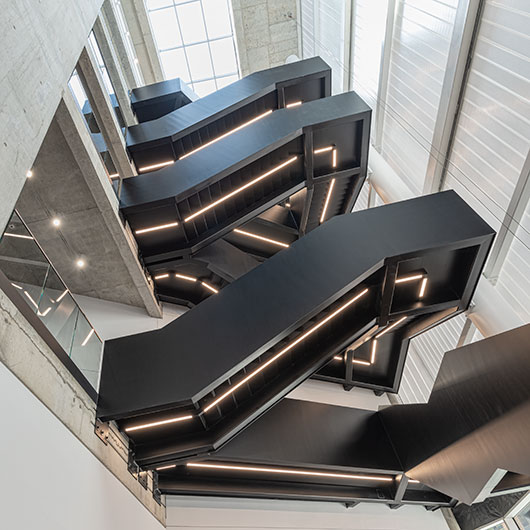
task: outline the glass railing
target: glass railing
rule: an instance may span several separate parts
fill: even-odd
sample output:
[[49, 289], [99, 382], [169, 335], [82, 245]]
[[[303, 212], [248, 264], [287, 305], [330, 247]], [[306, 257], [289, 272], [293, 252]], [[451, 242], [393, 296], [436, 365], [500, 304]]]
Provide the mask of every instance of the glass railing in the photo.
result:
[[14, 212], [0, 241], [0, 269], [25, 302], [38, 317], [96, 391], [98, 386], [103, 343], [75, 301], [73, 297], [18, 214]]

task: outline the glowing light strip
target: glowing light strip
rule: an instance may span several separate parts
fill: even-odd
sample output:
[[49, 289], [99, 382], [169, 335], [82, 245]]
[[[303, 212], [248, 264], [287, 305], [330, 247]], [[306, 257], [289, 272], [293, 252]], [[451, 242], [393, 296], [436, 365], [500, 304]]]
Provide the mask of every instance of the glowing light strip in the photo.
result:
[[234, 232], [243, 235], [276, 245], [286, 248], [290, 247], [289, 246], [288, 244], [275, 240], [249, 232], [242, 230], [238, 229], [234, 229]]
[[150, 232], [169, 228], [178, 226], [179, 222], [175, 222], [166, 224], [162, 225], [159, 225], [152, 227], [147, 228], [138, 230], [135, 231], [135, 234], [141, 234]]
[[110, 174], [109, 177], [110, 178], [112, 179], [113, 178], [119, 177], [119, 173], [112, 173], [114, 174]]
[[167, 161], [150, 165], [141, 167], [137, 169], [139, 172], [143, 172], [167, 166], [174, 164], [175, 160], [169, 160], [171, 161]]
[[298, 101], [297, 101], [290, 103], [286, 105], [286, 108], [290, 108], [302, 105], [302, 101], [300, 100]]
[[395, 327], [397, 326], [407, 318], [407, 316], [403, 316], [403, 317], [391, 325], [375, 336], [375, 340], [379, 338]]
[[66, 295], [68, 293], [68, 289], [67, 289], [57, 298], [56, 302], [60, 302]]
[[166, 470], [168, 469], [175, 468], [176, 466], [176, 464], [172, 464], [174, 465], [169, 465], [158, 467], [157, 466], [156, 471]]
[[10, 283], [16, 288], [20, 290], [24, 289], [20, 286], [12, 282]]
[[203, 281], [201, 281], [201, 283], [203, 286], [211, 291], [216, 294], [218, 293], [218, 290], [214, 288], [214, 287]]
[[420, 482], [420, 481], [413, 479], [409, 479], [409, 483], [415, 483], [419, 484]]
[[214, 464], [194, 463], [187, 463], [187, 467], [241, 471], [249, 471], [270, 473], [294, 475], [311, 476], [333, 478], [339, 478], [360, 480], [381, 481], [390, 482], [394, 480], [393, 477], [377, 476], [364, 475], [344, 474], [293, 469], [288, 469], [252, 466]]
[[24, 239], [31, 239], [32, 241], [33, 237], [32, 236], [17, 234], [5, 232], [4, 235], [5, 236]]
[[153, 278], [156, 280], [166, 278], [170, 277], [169, 276], [169, 274], [168, 273], [164, 274], [158, 275]]
[[423, 278], [423, 275], [421, 274], [417, 274], [419, 275], [415, 275], [407, 277], [399, 278], [395, 280], [395, 282], [396, 284], [401, 283], [403, 283], [411, 281], [418, 280]]
[[[371, 364], [370, 362], [358, 359], [352, 359], [352, 363], [366, 365], [366, 366], [370, 366]], [[341, 360], [346, 361], [346, 358], [344, 357], [338, 356], [334, 356], [333, 359], [336, 360]]]
[[184, 219], [184, 222], [188, 222], [198, 216], [213, 208], [257, 183], [258, 182], [271, 175], [290, 164], [297, 160], [298, 156], [296, 155], [286, 161], [244, 185], [215, 201], [209, 205]]
[[135, 426], [126, 428], [124, 432], [130, 432], [158, 426], [165, 425], [182, 421], [188, 420], [194, 417], [191, 415], [185, 415], [187, 416], [182, 416], [165, 420]]
[[320, 218], [320, 223], [323, 223], [325, 219], [326, 214], [329, 203], [331, 197], [335, 182], [335, 179], [332, 179], [331, 181], [325, 201], [324, 207]]
[[206, 407], [202, 412], [207, 412], [231, 394], [236, 390], [263, 370], [298, 344], [347, 308], [356, 301], [367, 293], [368, 289], [366, 288], [325, 318], [312, 327], [306, 332], [296, 339], [266, 362], [261, 365], [253, 372], [248, 375], [238, 383], [230, 388]]
[[180, 274], [176, 273], [175, 276], [175, 277], [188, 281], [192, 282], [196, 282], [197, 280], [197, 279], [193, 277]]
[[93, 334], [94, 333], [94, 329], [92, 328], [89, 333], [86, 337], [81, 345], [83, 347], [85, 346]]
[[38, 305], [28, 292], [24, 290], [24, 293], [34, 306], [38, 309]]
[[179, 157], [179, 161], [201, 150], [234, 133], [259, 120], [273, 112], [272, 110], [268, 110], [262, 114], [234, 128], [214, 139], [185, 154]]
[[52, 307], [48, 307], [44, 312], [45, 313], [40, 313], [40, 311], [38, 311], [38, 315], [44, 317], [50, 312], [51, 308]]
[[332, 167], [335, 168], [337, 167], [337, 149], [333, 149], [332, 154]]
[[420, 287], [419, 298], [421, 298], [424, 296], [428, 279], [426, 278], [428, 277], [424, 277], [422, 280], [421, 286]]
[[377, 347], [377, 341], [375, 338], [372, 343], [371, 352], [371, 356], [370, 363], [373, 364], [375, 363], [375, 358]]
[[329, 147], [318, 148], [320, 149], [316, 149], [312, 152], [315, 154], [320, 154], [326, 152], [332, 151], [333, 150], [333, 146], [327, 146]]

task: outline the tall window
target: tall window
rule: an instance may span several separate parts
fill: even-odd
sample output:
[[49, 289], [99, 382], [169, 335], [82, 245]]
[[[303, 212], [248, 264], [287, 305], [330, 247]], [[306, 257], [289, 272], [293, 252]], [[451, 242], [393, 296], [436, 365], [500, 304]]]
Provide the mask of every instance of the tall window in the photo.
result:
[[151, 24], [159, 52], [164, 74], [166, 79], [178, 77], [191, 84], [194, 90], [199, 96], [203, 96], [231, 83], [239, 78], [239, 70], [229, 0], [146, 0], [147, 7]]

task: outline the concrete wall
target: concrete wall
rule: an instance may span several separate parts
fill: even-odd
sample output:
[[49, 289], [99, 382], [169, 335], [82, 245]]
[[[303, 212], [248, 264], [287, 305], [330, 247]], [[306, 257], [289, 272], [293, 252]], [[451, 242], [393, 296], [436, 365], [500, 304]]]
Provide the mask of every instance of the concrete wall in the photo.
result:
[[73, 70], [101, 6], [103, 0], [84, 0], [78, 3], [67, 0], [42, 0], [38, 2], [30, 0], [0, 0], [0, 33], [2, 40], [0, 51], [0, 62], [2, 66], [0, 76], [0, 199], [0, 231], [3, 231], [26, 179], [26, 173], [31, 167], [57, 107], [64, 87]]
[[256, 71], [284, 64], [286, 59], [291, 55], [300, 55], [297, 21], [298, 0], [232, 0], [236, 39], [239, 55], [241, 75], [244, 76]]
[[0, 439], [0, 452], [4, 457], [2, 467], [3, 479], [0, 483], [0, 526], [6, 529], [19, 530], [115, 530], [119, 529], [136, 530], [160, 530], [165, 528], [98, 459], [85, 447], [76, 438], [4, 365], [0, 363], [0, 386], [3, 398], [0, 402], [0, 414], [2, 418], [2, 435]]

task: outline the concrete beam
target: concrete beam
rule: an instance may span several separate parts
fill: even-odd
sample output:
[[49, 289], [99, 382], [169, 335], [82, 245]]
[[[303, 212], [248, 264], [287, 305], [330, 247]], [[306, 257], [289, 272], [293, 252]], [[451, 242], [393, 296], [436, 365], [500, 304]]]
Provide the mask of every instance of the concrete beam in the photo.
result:
[[128, 86], [121, 68], [121, 64], [113, 45], [112, 38], [108, 29], [104, 18], [100, 15], [96, 20], [93, 29], [94, 34], [100, 50], [119, 105], [126, 127], [137, 124], [138, 122], [131, 106]]
[[131, 164], [126, 149], [125, 140], [119, 125], [117, 118], [106, 90], [95, 58], [91, 50], [86, 46], [82, 51], [77, 66], [77, 70], [87, 94], [89, 102], [117, 172], [121, 178], [127, 178], [136, 175], [136, 171]]
[[[118, 211], [118, 201], [99, 155], [96, 149], [72, 94], [67, 90], [35, 161], [35, 176], [28, 180], [17, 204], [17, 209], [71, 291], [75, 293], [145, 308], [149, 315], [161, 318], [161, 310], [153, 292], [153, 287], [137, 257], [137, 250], [132, 236], [122, 224]], [[51, 219], [56, 216], [62, 221], [59, 228], [52, 226]], [[75, 264], [80, 257], [87, 263], [81, 270]]]
[[74, 68], [81, 50], [87, 40], [91, 28], [102, 4], [102, 0], [85, 0], [81, 2], [73, 2], [69, 0], [45, 0], [38, 2], [27, 0], [0, 0], [0, 32], [2, 39], [0, 50], [0, 63], [2, 67], [0, 75], [0, 213], [0, 232], [4, 229], [26, 180], [26, 173], [31, 167], [60, 100], [62, 89], [66, 84]]
[[163, 81], [164, 77], [160, 60], [145, 5], [144, 0], [122, 0], [121, 3], [125, 17], [143, 76], [145, 84], [150, 84]]
[[129, 90], [135, 88], [144, 84], [134, 65], [134, 60], [136, 58], [132, 55], [132, 51], [128, 45], [127, 40], [127, 36], [123, 33], [129, 30], [126, 28], [122, 29], [116, 11], [117, 8], [112, 0], [105, 0], [103, 4], [102, 15], [109, 30], [118, 57], [121, 63], [121, 69], [127, 82]]

